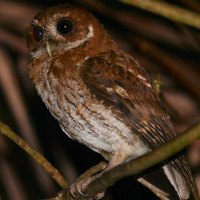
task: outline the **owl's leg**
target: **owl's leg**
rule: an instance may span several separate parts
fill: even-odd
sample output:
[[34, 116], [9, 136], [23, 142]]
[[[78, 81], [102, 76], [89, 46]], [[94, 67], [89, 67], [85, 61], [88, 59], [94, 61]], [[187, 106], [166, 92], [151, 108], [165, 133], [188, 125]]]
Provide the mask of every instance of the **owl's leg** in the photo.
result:
[[100, 163], [92, 167], [82, 174], [77, 180], [78, 181], [84, 180], [83, 179], [93, 175], [105, 169], [108, 165], [106, 162], [100, 162]]
[[[107, 164], [104, 162], [102, 162], [95, 166], [94, 166], [81, 175], [77, 180], [77, 182], [71, 185], [70, 188], [70, 194], [75, 198], [79, 198], [79, 196], [86, 197], [88, 197], [82, 191], [86, 188], [88, 184], [96, 178], [97, 178], [98, 175], [100, 176], [101, 172], [100, 174], [94, 175], [95, 174], [103, 170], [107, 167]], [[104, 193], [105, 192], [97, 194], [94, 198], [90, 198], [93, 199], [99, 199], [103, 197], [104, 195]]]
[[[126, 153], [122, 150], [123, 151], [117, 151], [120, 153], [115, 153], [111, 159], [108, 166], [101, 172], [97, 174], [96, 174], [98, 171], [92, 174], [90, 172], [89, 176], [87, 176], [83, 175], [81, 181], [79, 178], [78, 181], [70, 186], [70, 191], [71, 195], [75, 198], [83, 197], [87, 198], [87, 196], [84, 192], [89, 184], [94, 180], [102, 175], [102, 174], [111, 169], [119, 164], [123, 163], [127, 158], [128, 157]], [[103, 197], [105, 192], [103, 192], [98, 194], [94, 197], [91, 199], [100, 199]], [[83, 174], [88, 174], [87, 172], [91, 171], [90, 169], [85, 173]], [[93, 175], [94, 174], [96, 175]], [[92, 175], [94, 176], [91, 176]]]
[[102, 192], [95, 195], [94, 197], [90, 198], [89, 199], [88, 195], [84, 194], [84, 192], [89, 184], [94, 180], [100, 176], [101, 176], [102, 172], [98, 174], [95, 174], [97, 175], [87, 177], [75, 183], [70, 186], [70, 193], [74, 198], [79, 199], [83, 199], [81, 198], [89, 200], [97, 199], [100, 199], [104, 197], [105, 192]]
[[109, 170], [116, 166], [118, 166], [118, 165], [123, 163], [127, 161], [131, 156], [128, 154], [127, 153], [127, 152], [122, 149], [122, 150], [119, 151], [113, 155], [109, 162], [109, 165], [105, 168], [104, 172]]

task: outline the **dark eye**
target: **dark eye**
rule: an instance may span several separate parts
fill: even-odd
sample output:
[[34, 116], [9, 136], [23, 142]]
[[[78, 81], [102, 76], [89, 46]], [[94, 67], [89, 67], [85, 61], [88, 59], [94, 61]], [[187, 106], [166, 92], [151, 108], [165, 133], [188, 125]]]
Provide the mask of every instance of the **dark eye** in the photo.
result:
[[60, 33], [66, 35], [64, 34], [69, 34], [73, 29], [73, 22], [72, 24], [71, 20], [67, 19], [61, 19], [57, 24], [57, 31]]
[[33, 30], [33, 36], [36, 41], [40, 41], [42, 39], [43, 35], [43, 29], [39, 27], [34, 27]]

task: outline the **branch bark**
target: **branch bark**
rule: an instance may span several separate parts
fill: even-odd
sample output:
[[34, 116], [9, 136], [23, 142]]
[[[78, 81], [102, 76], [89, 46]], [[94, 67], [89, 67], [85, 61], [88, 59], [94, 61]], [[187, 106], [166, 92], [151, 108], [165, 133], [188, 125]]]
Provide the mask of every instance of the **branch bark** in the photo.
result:
[[112, 185], [117, 181], [126, 176], [133, 175], [137, 175], [141, 173], [151, 167], [165, 160], [179, 152], [189, 145], [194, 141], [200, 138], [200, 123], [198, 123], [190, 129], [184, 133], [179, 135], [177, 137], [166, 144], [143, 156], [137, 159], [131, 161], [122, 165], [120, 165], [103, 174], [103, 175], [91, 182], [83, 193], [91, 197], [100, 192], [105, 191], [108, 187]]
[[13, 141], [24, 150], [32, 157], [33, 157], [35, 161], [39, 163], [46, 171], [46, 172], [50, 174], [50, 175], [62, 188], [66, 188], [69, 187], [69, 184], [55, 167], [51, 165], [51, 164], [46, 158], [36, 151], [21, 138], [17, 135], [6, 125], [0, 121], [0, 133], [1, 133], [9, 138]]
[[196, 28], [199, 29], [200, 29], [200, 15], [196, 13], [186, 9], [173, 5], [170, 4], [163, 1], [157, 0], [118, 0], [118, 1], [143, 9], [162, 16], [172, 20], [177, 21]]
[[[200, 138], [200, 122], [194, 126], [190, 129], [184, 133], [178, 136], [169, 142], [164, 145], [145, 155], [141, 157], [124, 164], [118, 166], [104, 173], [99, 177], [94, 180], [95, 181], [90, 182], [86, 189], [83, 193], [91, 197], [95, 196], [96, 194], [106, 190], [110, 186], [114, 184], [117, 181], [126, 176], [133, 175], [137, 175], [151, 167], [165, 160], [179, 152], [189, 145], [194, 141]], [[51, 165], [44, 157], [33, 149], [22, 139], [13, 132], [8, 126], [4, 124], [0, 121], [0, 132], [8, 137], [27, 152], [30, 155], [41, 165], [45, 168], [45, 169], [56, 181], [61, 187], [66, 189], [62, 190], [62, 193], [68, 193], [69, 189], [69, 185], [56, 168]], [[58, 194], [63, 197], [67, 195]], [[65, 198], [54, 198], [60, 200]]]

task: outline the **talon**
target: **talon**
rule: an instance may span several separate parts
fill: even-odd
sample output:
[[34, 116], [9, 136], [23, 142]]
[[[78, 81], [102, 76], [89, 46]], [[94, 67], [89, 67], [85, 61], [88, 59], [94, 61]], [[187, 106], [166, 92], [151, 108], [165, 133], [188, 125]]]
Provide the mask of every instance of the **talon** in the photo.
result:
[[[71, 196], [76, 199], [80, 199], [75, 195], [77, 189], [75, 185], [76, 184], [72, 184], [70, 187], [70, 190], [69, 191]], [[74, 188], [75, 188], [75, 189], [74, 190]]]
[[[97, 199], [101, 199], [104, 195], [106, 193], [102, 192], [98, 194], [94, 196], [96, 197], [90, 198], [87, 194], [83, 193], [89, 184], [94, 178], [95, 177], [88, 177], [86, 178], [85, 178], [75, 183], [70, 186], [70, 195], [75, 198], [78, 199], [82, 199], [82, 198], [90, 200]], [[100, 176], [97, 173], [96, 177]]]
[[81, 189], [82, 188], [76, 187], [77, 190], [80, 195], [84, 197], [88, 197], [88, 195], [84, 194]]
[[88, 195], [87, 195], [82, 192], [85, 188], [87, 186], [87, 182], [88, 178], [84, 179], [80, 181], [75, 184], [76, 188], [76, 189], [80, 195], [84, 197], [88, 197]]

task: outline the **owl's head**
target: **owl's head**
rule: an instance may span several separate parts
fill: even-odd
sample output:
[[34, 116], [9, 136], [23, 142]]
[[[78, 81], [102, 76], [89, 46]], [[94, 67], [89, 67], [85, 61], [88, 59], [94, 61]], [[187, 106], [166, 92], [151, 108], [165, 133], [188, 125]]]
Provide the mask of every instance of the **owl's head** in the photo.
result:
[[104, 31], [103, 27], [93, 15], [85, 9], [72, 5], [66, 4], [58, 5], [50, 8], [36, 15], [28, 29], [26, 38], [28, 47], [32, 53], [33, 56], [39, 53], [52, 55], [53, 52], [60, 51], [66, 51], [78, 48], [86, 43], [90, 42], [93, 38]]

